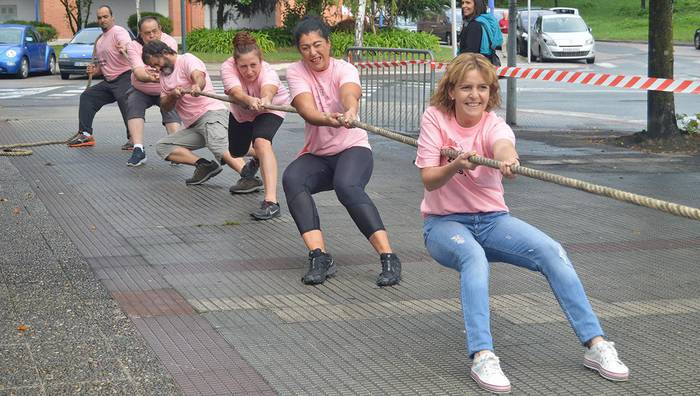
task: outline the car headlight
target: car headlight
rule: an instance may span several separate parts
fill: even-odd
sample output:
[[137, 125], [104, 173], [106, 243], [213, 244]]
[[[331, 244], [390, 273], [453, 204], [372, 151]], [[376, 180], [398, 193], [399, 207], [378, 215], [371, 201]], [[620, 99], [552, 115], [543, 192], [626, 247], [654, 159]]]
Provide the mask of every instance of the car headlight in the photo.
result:
[[589, 40], [588, 38], [585, 42], [586, 45], [590, 45], [594, 43], [594, 41], [591, 37]]
[[62, 53], [58, 56], [61, 58], [69, 58], [69, 54], [67, 53]]
[[6, 51], [5, 54], [8, 58], [12, 58], [16, 57], [17, 53], [15, 50], [11, 49], [10, 49]]
[[545, 35], [542, 36], [542, 37], [545, 43], [549, 46], [555, 46], [557, 45], [555, 41], [551, 38]]

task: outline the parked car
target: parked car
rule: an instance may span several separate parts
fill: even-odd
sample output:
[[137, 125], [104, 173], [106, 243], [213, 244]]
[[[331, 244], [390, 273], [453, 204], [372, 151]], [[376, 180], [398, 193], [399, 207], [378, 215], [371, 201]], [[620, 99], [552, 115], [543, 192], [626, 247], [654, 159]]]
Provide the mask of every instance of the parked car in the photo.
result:
[[[516, 20], [516, 47], [518, 55], [527, 56], [528, 26], [528, 12], [527, 8], [517, 10], [519, 11]], [[541, 8], [531, 8], [530, 27], [531, 32], [537, 19], [541, 15], [551, 15], [555, 13], [549, 9]]]
[[[417, 31], [431, 33], [437, 36], [440, 40], [445, 42], [451, 46], [452, 8], [445, 8], [439, 12], [430, 11], [417, 21]], [[457, 31], [457, 35], [458, 37], [462, 26], [462, 13], [461, 8], [457, 8], [457, 15], [456, 23]]]
[[[76, 33], [69, 43], [64, 44], [59, 56], [59, 65], [61, 78], [65, 80], [69, 78], [71, 74], [80, 75], [86, 75], [86, 69], [91, 60], [95, 41], [103, 31], [98, 27], [89, 27], [82, 29]], [[136, 39], [131, 31], [127, 29], [132, 39]]]
[[579, 15], [579, 12], [577, 8], [567, 7], [553, 7], [549, 9], [551, 10], [558, 14], [570, 14]]
[[695, 31], [694, 40], [694, 44], [696, 49], [700, 50], [700, 29], [698, 29]]
[[588, 26], [580, 16], [573, 14], [555, 14], [553, 15], [542, 15], [537, 18], [532, 34], [533, 40], [531, 46], [532, 55], [538, 61], [561, 59], [572, 60], [584, 58], [589, 65], [595, 62], [595, 41]]
[[27, 78], [31, 72], [47, 72], [53, 74], [56, 72], [56, 58], [54, 49], [45, 42], [37, 31], [31, 26], [26, 25], [4, 24], [0, 24], [0, 74], [7, 74], [14, 75], [20, 78]]
[[417, 30], [417, 24], [415, 20], [413, 20], [403, 17], [397, 17], [395, 22], [394, 27], [398, 29], [405, 30], [412, 32], [416, 32]]

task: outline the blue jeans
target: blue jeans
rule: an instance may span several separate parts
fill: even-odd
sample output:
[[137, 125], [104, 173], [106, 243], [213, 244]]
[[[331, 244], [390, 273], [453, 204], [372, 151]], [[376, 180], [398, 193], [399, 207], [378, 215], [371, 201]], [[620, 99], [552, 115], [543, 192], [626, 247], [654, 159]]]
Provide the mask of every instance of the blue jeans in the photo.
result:
[[489, 261], [505, 262], [543, 273], [546, 278], [565, 315], [582, 344], [604, 333], [585, 293], [581, 282], [561, 245], [538, 229], [512, 216], [507, 212], [470, 213], [426, 217], [424, 224], [424, 240], [429, 253], [439, 264], [460, 271], [461, 302], [467, 335], [467, 345], [470, 356], [481, 350], [494, 350], [490, 327], [488, 282], [489, 278]]

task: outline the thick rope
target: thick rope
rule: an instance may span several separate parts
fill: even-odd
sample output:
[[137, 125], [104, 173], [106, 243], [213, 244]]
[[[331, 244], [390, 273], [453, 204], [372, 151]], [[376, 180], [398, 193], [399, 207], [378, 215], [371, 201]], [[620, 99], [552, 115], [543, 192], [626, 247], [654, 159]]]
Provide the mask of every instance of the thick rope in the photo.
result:
[[52, 145], [63, 144], [67, 144], [74, 138], [79, 134], [74, 134], [66, 140], [47, 141], [43, 141], [31, 143], [21, 143], [6, 145], [0, 145], [0, 156], [27, 156], [33, 154], [32, 150], [16, 149], [19, 148], [34, 147], [39, 146]]
[[[645, 207], [658, 210], [678, 216], [696, 220], [700, 220], [700, 209], [669, 202], [653, 198], [583, 181], [517, 165], [509, 167], [513, 173], [569, 187]], [[354, 120], [350, 125], [414, 147], [418, 147], [418, 142], [415, 138], [393, 131]], [[468, 157], [469, 162], [498, 169], [502, 162], [476, 155]], [[290, 106], [282, 106], [269, 104], [264, 107], [270, 110], [298, 113], [296, 109]], [[227, 96], [219, 95], [201, 91], [200, 95], [232, 103], [234, 102]], [[441, 154], [452, 159], [458, 157], [462, 152], [450, 149], [442, 149]]]

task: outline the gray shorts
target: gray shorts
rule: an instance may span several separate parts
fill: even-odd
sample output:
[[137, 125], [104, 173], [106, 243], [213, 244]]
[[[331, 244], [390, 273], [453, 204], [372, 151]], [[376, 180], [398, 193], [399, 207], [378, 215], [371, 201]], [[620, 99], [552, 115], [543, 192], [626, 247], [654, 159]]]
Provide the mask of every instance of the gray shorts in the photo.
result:
[[[138, 118], [145, 119], [145, 113], [147, 109], [153, 106], [160, 106], [160, 96], [154, 96], [148, 95], [132, 87], [127, 93], [127, 104], [126, 119], [128, 120]], [[174, 108], [168, 112], [164, 112], [161, 108], [162, 122], [163, 124], [172, 123], [181, 123], [180, 118]]]
[[222, 162], [222, 158], [228, 149], [228, 109], [221, 109], [223, 110], [208, 111], [202, 116], [187, 128], [165, 137], [159, 140], [156, 144], [156, 152], [161, 158], [166, 159], [172, 152], [175, 148], [180, 147], [186, 148], [190, 150], [194, 150], [206, 147], [211, 151], [219, 162]]

